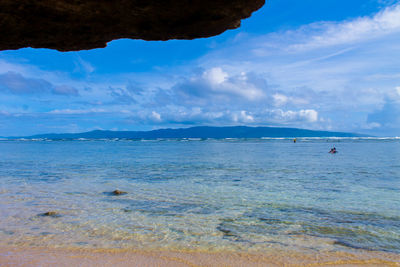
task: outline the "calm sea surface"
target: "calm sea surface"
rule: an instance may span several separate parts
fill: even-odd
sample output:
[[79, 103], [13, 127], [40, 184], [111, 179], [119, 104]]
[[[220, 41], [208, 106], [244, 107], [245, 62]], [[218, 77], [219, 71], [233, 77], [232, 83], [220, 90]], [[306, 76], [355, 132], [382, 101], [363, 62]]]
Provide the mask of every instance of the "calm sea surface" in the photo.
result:
[[[0, 245], [17, 245], [63, 247], [113, 248], [148, 248], [255, 251], [269, 249], [351, 250], [357, 248], [400, 253], [400, 139], [305, 139], [294, 144], [291, 139], [223, 140], [168, 140], [146, 141], [112, 140], [94, 141], [87, 140], [73, 141], [0, 141]], [[115, 196], [109, 193], [116, 189], [127, 191], [125, 195]], [[334, 155], [327, 153], [334, 144], [339, 152]], [[57, 211], [54, 216], [42, 216], [47, 211]]]

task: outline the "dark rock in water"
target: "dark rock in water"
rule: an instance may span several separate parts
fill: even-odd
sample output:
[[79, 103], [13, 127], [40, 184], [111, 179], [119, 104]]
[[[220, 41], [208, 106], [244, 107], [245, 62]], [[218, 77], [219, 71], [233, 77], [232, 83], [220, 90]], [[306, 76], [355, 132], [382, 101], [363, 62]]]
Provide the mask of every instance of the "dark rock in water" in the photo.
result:
[[118, 190], [115, 190], [111, 192], [111, 194], [116, 196], [119, 195], [123, 195], [127, 194], [127, 192]]
[[50, 211], [43, 213], [39, 214], [39, 216], [53, 217], [54, 218], [62, 216], [57, 212], [55, 211]]
[[45, 1], [19, 0], [0, 0], [0, 50], [15, 49], [26, 47], [56, 49], [60, 51], [74, 51], [105, 47], [109, 41], [124, 38], [150, 40], [193, 39], [217, 35], [229, 29], [239, 28], [242, 19], [249, 17], [252, 13], [264, 5], [265, 0], [162, 0], [119, 0], [107, 1], [87, 0], [83, 1], [71, 0], [49, 0]]
[[220, 226], [219, 225], [216, 229], [221, 232], [222, 232], [224, 236], [235, 236], [232, 232], [231, 230], [225, 229]]
[[41, 232], [40, 235], [45, 236], [51, 235], [53, 233], [49, 232]]
[[371, 250], [366, 247], [354, 245], [355, 244], [349, 244], [351, 243], [341, 240], [336, 240], [332, 243], [335, 245], [337, 245], [341, 246], [355, 249], [358, 249]]
[[0, 229], [0, 233], [1, 232], [8, 235], [12, 235], [16, 232], [7, 230]]
[[266, 222], [267, 223], [272, 224], [281, 223], [282, 221], [278, 219], [270, 218], [266, 218], [260, 217], [259, 220], [262, 221]]
[[128, 213], [128, 212], [132, 212], [132, 210], [127, 208], [123, 208], [125, 209], [122, 209], [122, 211]]

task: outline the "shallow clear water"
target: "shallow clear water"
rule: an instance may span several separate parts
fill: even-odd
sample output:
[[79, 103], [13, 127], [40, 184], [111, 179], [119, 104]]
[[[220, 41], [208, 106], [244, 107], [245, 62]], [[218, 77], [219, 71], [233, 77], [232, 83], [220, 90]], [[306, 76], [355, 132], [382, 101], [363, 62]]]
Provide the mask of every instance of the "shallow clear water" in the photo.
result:
[[[117, 141], [0, 141], [0, 245], [60, 246], [65, 247], [205, 249], [210, 250], [260, 250], [274, 248], [325, 250], [359, 248], [400, 253], [400, 139], [309, 139], [305, 138], [295, 144], [289, 139], [229, 140], [206, 140], [200, 141], [178, 140], [138, 141], [121, 140]], [[116, 189], [127, 191], [125, 195], [114, 196], [108, 193]], [[334, 143], [340, 153], [334, 155], [327, 153]], [[40, 216], [46, 211], [56, 211], [58, 216]]]

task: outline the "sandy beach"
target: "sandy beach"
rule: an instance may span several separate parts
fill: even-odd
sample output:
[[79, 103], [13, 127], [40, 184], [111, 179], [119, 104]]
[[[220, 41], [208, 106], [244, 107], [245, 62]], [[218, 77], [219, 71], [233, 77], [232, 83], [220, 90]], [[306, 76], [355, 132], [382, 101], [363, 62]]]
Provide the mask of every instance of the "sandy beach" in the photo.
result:
[[257, 254], [226, 252], [189, 252], [167, 251], [151, 251], [129, 250], [76, 249], [37, 248], [19, 247], [0, 247], [0, 266], [192, 266], [301, 266], [400, 266], [400, 255], [396, 254], [378, 252], [362, 251], [358, 251], [354, 253], [336, 252], [301, 253], [297, 252], [269, 251], [261, 254]]

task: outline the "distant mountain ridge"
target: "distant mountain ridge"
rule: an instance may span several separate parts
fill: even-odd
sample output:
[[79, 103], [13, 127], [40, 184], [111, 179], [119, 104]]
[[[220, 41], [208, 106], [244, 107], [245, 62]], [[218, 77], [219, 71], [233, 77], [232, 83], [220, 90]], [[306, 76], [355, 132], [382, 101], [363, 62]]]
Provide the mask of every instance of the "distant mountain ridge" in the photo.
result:
[[368, 135], [354, 133], [319, 131], [294, 128], [272, 127], [256, 127], [238, 126], [222, 127], [199, 126], [195, 127], [174, 129], [162, 129], [147, 131], [119, 131], [97, 130], [88, 132], [78, 133], [46, 134], [42, 134], [25, 137], [15, 137], [18, 138], [30, 138], [65, 139], [76, 139], [80, 138], [93, 139], [108, 139], [112, 138], [135, 139], [180, 138], [213, 138], [217, 139], [226, 138], [260, 138], [264, 137], [279, 138], [312, 137], [364, 137]]

